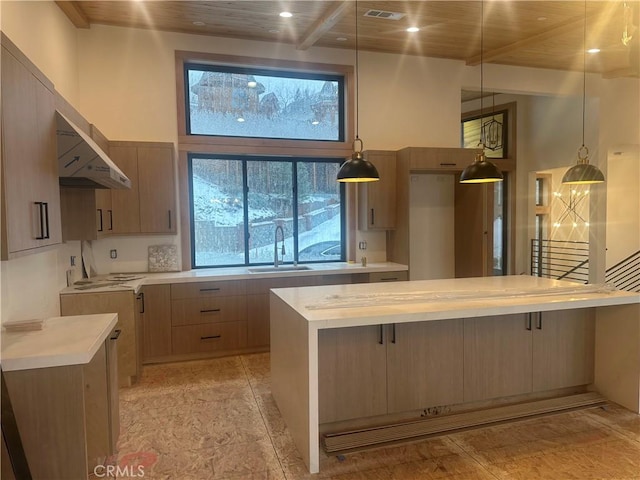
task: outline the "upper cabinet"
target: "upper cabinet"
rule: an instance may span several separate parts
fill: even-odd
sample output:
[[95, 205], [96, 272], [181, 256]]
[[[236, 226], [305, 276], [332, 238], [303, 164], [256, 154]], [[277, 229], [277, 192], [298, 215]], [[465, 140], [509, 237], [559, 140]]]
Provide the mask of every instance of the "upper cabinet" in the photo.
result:
[[111, 190], [111, 213], [108, 220], [113, 234], [175, 234], [177, 230], [176, 192], [174, 166], [174, 148], [172, 143], [124, 142], [112, 142], [110, 146], [111, 158], [131, 180], [132, 186], [130, 190]]
[[396, 228], [396, 153], [392, 151], [369, 150], [364, 152], [365, 158], [375, 166], [380, 176], [380, 180], [375, 182], [358, 183], [358, 226], [360, 230], [390, 230]]
[[46, 78], [6, 37], [2, 35], [1, 78], [2, 100], [2, 216], [2, 261], [33, 252], [42, 248], [61, 243], [60, 198], [58, 179], [56, 145], [55, 105], [53, 86]]

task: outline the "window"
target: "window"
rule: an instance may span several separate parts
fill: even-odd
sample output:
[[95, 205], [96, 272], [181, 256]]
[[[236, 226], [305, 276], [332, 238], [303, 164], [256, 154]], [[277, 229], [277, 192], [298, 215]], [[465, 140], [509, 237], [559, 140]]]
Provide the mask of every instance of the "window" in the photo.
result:
[[344, 75], [308, 73], [215, 65], [184, 63], [187, 134], [196, 135], [301, 140], [344, 141]]
[[[344, 225], [344, 186], [336, 181], [336, 176], [343, 159], [282, 158], [232, 155], [189, 154], [189, 161], [192, 255], [192, 268], [227, 266], [273, 264], [276, 250], [280, 261], [308, 263], [313, 262], [344, 261], [345, 230]], [[279, 225], [284, 231], [284, 255], [281, 238], [278, 234], [278, 248], [274, 251], [276, 229]]]
[[480, 117], [468, 118], [463, 120], [461, 133], [462, 137], [462, 144], [463, 148], [477, 148], [480, 142], [481, 134], [481, 129], [484, 128], [485, 146], [486, 144], [485, 154], [487, 158], [506, 158], [507, 154], [506, 137], [507, 111], [502, 111]]

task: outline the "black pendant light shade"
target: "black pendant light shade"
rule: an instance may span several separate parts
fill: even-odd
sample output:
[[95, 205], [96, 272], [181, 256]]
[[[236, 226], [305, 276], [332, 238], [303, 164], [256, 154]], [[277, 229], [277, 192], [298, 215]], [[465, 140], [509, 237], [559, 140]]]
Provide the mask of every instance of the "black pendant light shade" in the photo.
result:
[[[354, 152], [349, 160], [344, 162], [338, 172], [337, 177], [337, 182], [367, 182], [378, 181], [380, 177], [377, 170], [373, 164], [364, 158], [362, 150], [362, 142], [358, 137], [354, 142]], [[360, 150], [356, 150], [355, 147], [356, 142], [360, 142]]]
[[503, 180], [503, 175], [497, 167], [492, 163], [486, 160], [484, 152], [477, 154], [475, 161], [464, 169], [460, 178], [460, 183], [485, 183], [498, 182]]
[[355, 138], [352, 146], [353, 150], [351, 158], [346, 160], [341, 166], [337, 175], [337, 181], [343, 183], [354, 183], [378, 181], [380, 179], [378, 171], [373, 164], [364, 158], [363, 153], [363, 143], [358, 134], [359, 96], [359, 87], [358, 89], [359, 77], [358, 32], [358, 3], [357, 0], [355, 2], [355, 103]]
[[[586, 147], [582, 146], [579, 151], [577, 164], [568, 169], [564, 175], [562, 180], [562, 184], [575, 185], [603, 183], [605, 180], [604, 174], [594, 165], [588, 164], [588, 150]], [[586, 152], [584, 156], [582, 156], [582, 151]]]
[[576, 164], [569, 168], [562, 178], [562, 184], [573, 185], [578, 185], [602, 183], [605, 181], [604, 174], [594, 165], [589, 164], [589, 158], [588, 160], [589, 151], [585, 144], [585, 114], [586, 92], [586, 33], [587, 11], [587, 5], [585, 0], [584, 7], [583, 44], [583, 85], [582, 108], [582, 144], [578, 151], [578, 159]]
[[480, 153], [476, 154], [474, 162], [465, 168], [462, 173], [459, 182], [462, 183], [490, 183], [503, 181], [503, 176], [497, 166], [491, 162], [487, 161], [484, 151], [486, 147], [485, 136], [491, 128], [485, 129], [485, 125], [483, 125], [484, 112], [483, 105], [484, 90], [483, 85], [483, 62], [484, 40], [484, 2], [481, 0], [481, 24], [480, 67], [480, 101], [481, 105], [480, 112], [480, 141], [478, 146], [482, 149]]

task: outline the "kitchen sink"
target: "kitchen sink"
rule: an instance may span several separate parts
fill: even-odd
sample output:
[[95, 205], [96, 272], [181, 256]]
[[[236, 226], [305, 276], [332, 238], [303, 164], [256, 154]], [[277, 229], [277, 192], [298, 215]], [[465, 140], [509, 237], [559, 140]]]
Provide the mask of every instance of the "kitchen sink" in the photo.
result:
[[250, 273], [264, 273], [283, 272], [300, 271], [311, 270], [311, 268], [307, 266], [281, 266], [277, 267], [273, 266], [266, 267], [261, 267], [249, 268], [248, 271]]

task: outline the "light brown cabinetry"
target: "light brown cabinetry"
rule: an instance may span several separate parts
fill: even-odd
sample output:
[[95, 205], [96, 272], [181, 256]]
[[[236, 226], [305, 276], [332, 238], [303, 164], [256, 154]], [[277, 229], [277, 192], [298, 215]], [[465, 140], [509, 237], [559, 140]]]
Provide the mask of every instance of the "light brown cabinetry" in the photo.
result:
[[423, 409], [428, 407], [462, 402], [463, 388], [463, 333], [462, 320], [398, 324], [321, 330], [319, 334], [319, 407], [320, 423], [328, 423], [351, 419]]
[[173, 234], [177, 232], [176, 187], [173, 160], [174, 148], [172, 143], [123, 142], [111, 142], [110, 149], [111, 158], [131, 180], [131, 190], [111, 190], [111, 211], [112, 216], [109, 220], [113, 234]]
[[118, 313], [118, 320], [116, 328], [121, 331], [118, 346], [118, 377], [120, 386], [129, 386], [137, 381], [140, 374], [141, 363], [139, 343], [140, 327], [139, 317], [141, 309], [140, 303], [133, 291], [118, 291], [120, 292], [97, 293], [85, 293], [60, 295], [61, 316], [101, 313]]
[[141, 291], [144, 301], [144, 308], [141, 315], [142, 333], [143, 342], [142, 349], [142, 359], [143, 363], [159, 358], [171, 356], [171, 285], [148, 285], [143, 287]]
[[171, 319], [172, 329], [171, 333], [172, 353], [176, 355], [237, 350], [245, 348], [247, 344], [246, 295], [246, 281], [221, 281], [219, 282], [204, 282], [184, 284], [172, 284], [171, 289]]
[[358, 184], [358, 225], [360, 230], [387, 230], [396, 228], [396, 153], [392, 151], [369, 150], [364, 152], [364, 157], [374, 164], [380, 176], [380, 180], [375, 182], [367, 182]]
[[595, 309], [573, 309], [567, 310], [540, 312], [535, 314], [532, 328], [533, 336], [533, 391], [542, 391], [565, 387], [589, 384], [593, 382], [594, 375], [595, 321]]
[[4, 374], [25, 453], [33, 478], [86, 478], [93, 468], [114, 452], [119, 428], [117, 405], [118, 395], [117, 385], [112, 384], [114, 364], [111, 359], [116, 348], [114, 340], [108, 337], [88, 364], [11, 371]]
[[464, 319], [464, 401], [482, 400], [590, 384], [593, 380], [595, 337], [595, 312], [591, 308], [545, 312]]
[[2, 92], [2, 223], [1, 256], [3, 260], [38, 251], [42, 248], [61, 243], [60, 198], [58, 181], [56, 143], [55, 106], [53, 87], [46, 77], [2, 34], [1, 76]]

